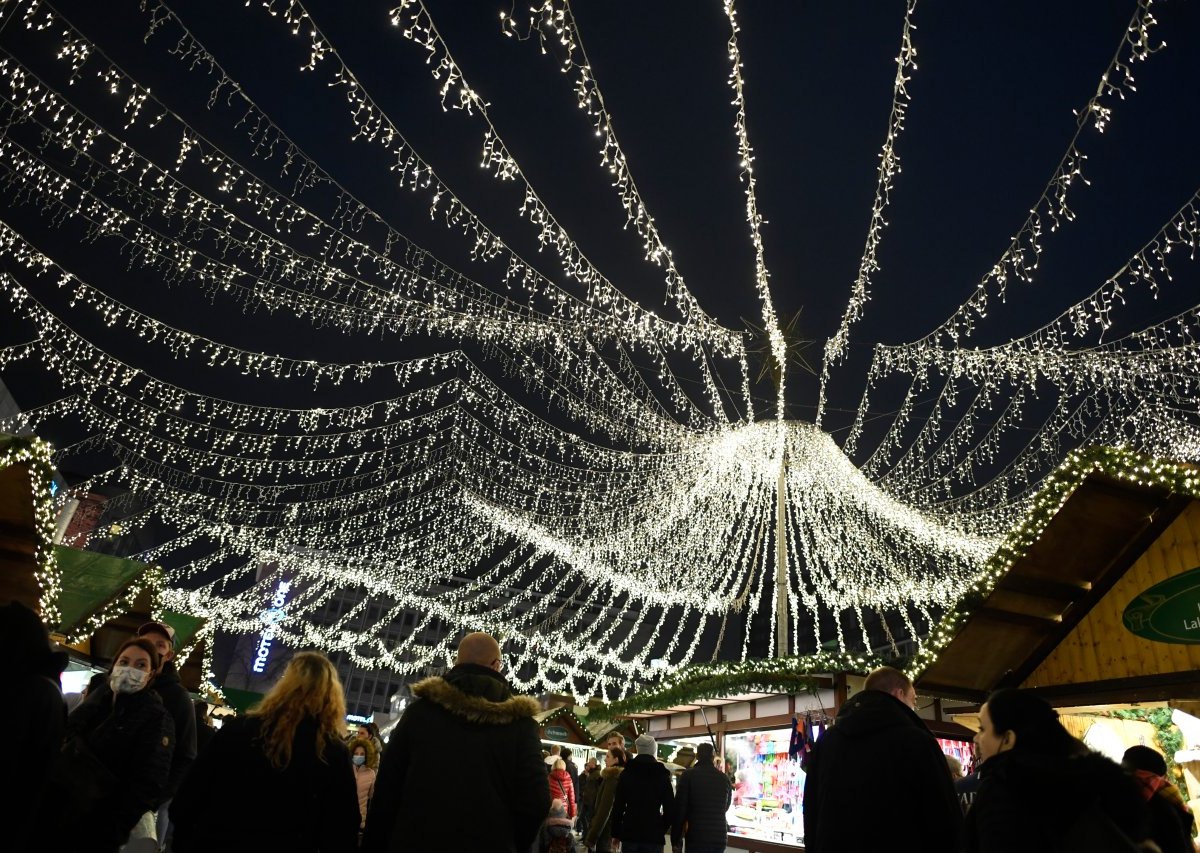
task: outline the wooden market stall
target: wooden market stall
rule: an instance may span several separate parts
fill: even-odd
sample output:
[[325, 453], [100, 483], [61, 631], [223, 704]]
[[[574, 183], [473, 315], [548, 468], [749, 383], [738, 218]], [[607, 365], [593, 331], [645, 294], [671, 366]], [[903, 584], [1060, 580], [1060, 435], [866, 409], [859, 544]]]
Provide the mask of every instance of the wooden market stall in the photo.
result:
[[53, 512], [50, 486], [52, 474], [49, 464], [49, 447], [37, 438], [0, 435], [0, 601], [18, 601], [35, 610], [40, 611], [45, 578], [53, 574], [50, 538], [53, 531]]
[[[713, 742], [717, 758], [734, 785], [735, 799], [727, 818], [731, 831], [726, 843], [730, 848], [760, 853], [791, 853], [802, 848], [801, 804], [803, 783], [802, 752], [794, 752], [793, 730], [798, 730], [809, 743], [827, 727], [845, 700], [863, 689], [865, 673], [879, 661], [835, 655], [820, 655], [728, 664], [700, 664], [680, 670], [676, 680], [662, 688], [609, 706], [623, 718], [635, 721], [658, 743], [658, 758], [687, 767], [700, 742]], [[972, 732], [944, 715], [940, 698], [920, 697], [917, 710], [945, 753], [959, 757], [968, 753]], [[836, 661], [844, 665], [839, 669], [818, 669]]]
[[[1058, 709], [1069, 731], [1115, 759], [1126, 746], [1141, 742], [1164, 753], [1170, 765], [1177, 757], [1196, 806], [1200, 792], [1200, 723], [1188, 714], [1200, 709], [1200, 502], [1196, 498], [1200, 473], [1192, 466], [1108, 456], [1116, 465], [1095, 464], [1051, 504], [1023, 542], [1011, 547], [1004, 562], [992, 565], [990, 587], [949, 614], [918, 668], [918, 690], [960, 702], [949, 713], [968, 723], [991, 691], [1006, 687], [1032, 688]], [[1162, 738], [1173, 719], [1183, 730], [1184, 750], [1172, 748], [1178, 733]]]

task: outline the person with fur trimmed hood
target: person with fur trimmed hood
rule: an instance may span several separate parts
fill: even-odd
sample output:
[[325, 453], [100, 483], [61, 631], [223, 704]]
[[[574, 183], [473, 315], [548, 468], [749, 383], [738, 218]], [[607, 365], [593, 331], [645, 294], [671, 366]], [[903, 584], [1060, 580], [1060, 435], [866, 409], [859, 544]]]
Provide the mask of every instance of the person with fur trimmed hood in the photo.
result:
[[[383, 754], [363, 838], [363, 850], [369, 853], [434, 850], [444, 853], [526, 853], [532, 846], [549, 811], [550, 798], [535, 716], [541, 709], [535, 698], [514, 695], [500, 672], [502, 666], [499, 644], [485, 633], [471, 633], [460, 642], [455, 666], [444, 676], [424, 679], [410, 687], [416, 700], [408, 706], [393, 732]], [[448, 757], [447, 748], [472, 757], [478, 769], [468, 776], [463, 764]], [[448, 803], [447, 792], [457, 792]]]

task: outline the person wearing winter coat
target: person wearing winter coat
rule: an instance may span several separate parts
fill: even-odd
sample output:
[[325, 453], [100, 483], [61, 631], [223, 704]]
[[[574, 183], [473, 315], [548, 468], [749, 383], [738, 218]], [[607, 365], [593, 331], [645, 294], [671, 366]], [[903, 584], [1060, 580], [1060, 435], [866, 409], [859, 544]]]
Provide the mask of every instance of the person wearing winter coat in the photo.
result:
[[966, 818], [965, 849], [968, 853], [1077, 853], [1136, 849], [1135, 845], [1146, 839], [1146, 810], [1133, 782], [1113, 761], [1095, 753], [1066, 731], [1052, 707], [1031, 691], [1006, 689], [994, 692], [980, 710], [980, 729], [975, 738], [981, 760], [980, 786]]
[[373, 755], [375, 747], [373, 741], [369, 738], [359, 738], [351, 741], [352, 759], [357, 789], [357, 793], [361, 817], [360, 827], [365, 825], [369, 802], [373, 795], [377, 774], [378, 759], [377, 755]]
[[565, 747], [561, 749], [561, 757], [564, 762], [566, 771], [570, 777], [575, 795], [575, 808], [577, 814], [581, 793], [581, 788], [579, 768], [572, 759], [572, 751]]
[[291, 658], [280, 680], [247, 715], [227, 721], [193, 765], [176, 794], [170, 810], [174, 826], [173, 849], [176, 853], [205, 853], [216, 850], [286, 850], [290, 853], [351, 853], [357, 849], [360, 815], [350, 754], [344, 743], [346, 711], [343, 688], [335, 668], [323, 654], [302, 651]]
[[549, 793], [552, 799], [558, 799], [563, 802], [567, 810], [567, 816], [572, 819], [576, 816], [575, 795], [575, 789], [570, 775], [566, 769], [565, 761], [560, 758], [554, 764], [548, 778]]
[[676, 788], [675, 815], [671, 832], [672, 848], [680, 848], [686, 837], [687, 853], [725, 853], [728, 829], [726, 815], [732, 796], [731, 784], [727, 776], [713, 765], [714, 749], [711, 743], [705, 742], [698, 745], [694, 765], [679, 777]]
[[643, 733], [634, 741], [638, 753], [628, 763], [617, 784], [612, 810], [612, 839], [620, 841], [623, 853], [661, 853], [665, 837], [670, 830], [674, 819], [674, 798], [669, 770], [656, 759], [657, 745], [653, 737]]
[[1137, 745], [1127, 749], [1123, 755], [1121, 765], [1134, 781], [1147, 807], [1149, 838], [1158, 845], [1162, 853], [1194, 853], [1194, 847], [1191, 840], [1194, 827], [1194, 818], [1178, 789], [1167, 779], [1167, 766], [1163, 756], [1148, 746]]
[[166, 622], [156, 621], [140, 625], [137, 636], [148, 640], [154, 644], [160, 656], [160, 664], [151, 686], [161, 699], [164, 707], [172, 717], [175, 731], [175, 746], [164, 799], [156, 816], [157, 840], [160, 847], [165, 844], [169, 825], [169, 810], [170, 800], [197, 755], [197, 735], [195, 711], [191, 698], [182, 684], [175, 665], [175, 629]]
[[45, 849], [60, 851], [115, 851], [126, 842], [135, 826], [144, 821], [151, 835], [153, 827], [148, 818], [165, 797], [174, 744], [174, 724], [158, 695], [150, 687], [160, 663], [155, 645], [141, 638], [127, 641], [118, 649], [106, 684], [89, 693], [85, 701], [68, 717], [63, 748], [56, 760], [41, 819]]
[[597, 794], [595, 809], [584, 838], [584, 842], [588, 849], [604, 853], [609, 853], [611, 845], [612, 829], [611, 821], [612, 809], [620, 776], [627, 763], [625, 751], [619, 747], [608, 748], [605, 757], [605, 768], [601, 774], [601, 782]]
[[807, 853], [857, 853], [866, 847], [864, 815], [869, 815], [870, 827], [896, 829], [888, 834], [886, 849], [919, 853], [957, 853], [962, 815], [942, 750], [915, 710], [916, 694], [910, 678], [892, 667], [880, 667], [869, 674], [862, 690], [841, 706], [834, 725], [817, 739], [809, 756], [803, 795], [804, 842]]
[[581, 792], [579, 790], [580, 810], [579, 830], [585, 833], [595, 811], [599, 791], [602, 780], [602, 772], [595, 758], [588, 758], [580, 777]]
[[[549, 810], [550, 798], [535, 716], [542, 708], [532, 697], [514, 696], [502, 675], [501, 651], [495, 639], [485, 633], [471, 633], [460, 642], [455, 666], [444, 676], [427, 678], [411, 686], [415, 700], [409, 704], [391, 735], [383, 755], [363, 839], [363, 849], [369, 853], [403, 853], [428, 850], [443, 853], [525, 853], [532, 847]], [[477, 770], [469, 774], [460, 761], [447, 759], [448, 749], [470, 757]], [[452, 802], [457, 818], [447, 822], [447, 792], [460, 792]]]
[[0, 769], [7, 780], [21, 779], [21, 784], [10, 786], [7, 794], [0, 798], [0, 825], [5, 850], [18, 853], [40, 849], [41, 828], [37, 818], [37, 808], [50, 781], [53, 758], [61, 749], [66, 723], [66, 710], [58, 678], [67, 664], [66, 652], [52, 651], [47, 630], [35, 612], [18, 601], [0, 607], [0, 647], [6, 650], [9, 666], [5, 697], [0, 703], [0, 730], [8, 735], [6, 748], [0, 754]]
[[567, 814], [567, 810], [562, 800], [556, 798], [551, 801], [550, 813], [542, 829], [542, 837], [539, 843], [539, 853], [574, 853], [574, 847], [571, 841], [571, 830], [574, 823]]

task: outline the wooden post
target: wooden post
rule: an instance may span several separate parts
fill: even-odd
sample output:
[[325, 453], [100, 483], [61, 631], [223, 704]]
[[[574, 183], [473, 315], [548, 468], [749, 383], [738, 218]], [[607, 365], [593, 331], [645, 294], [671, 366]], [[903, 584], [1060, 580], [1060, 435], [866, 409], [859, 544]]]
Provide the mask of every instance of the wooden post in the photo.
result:
[[776, 614], [776, 656], [784, 656], [789, 653], [788, 578], [786, 527], [786, 488], [787, 456], [784, 452], [781, 456], [777, 485], [776, 516]]

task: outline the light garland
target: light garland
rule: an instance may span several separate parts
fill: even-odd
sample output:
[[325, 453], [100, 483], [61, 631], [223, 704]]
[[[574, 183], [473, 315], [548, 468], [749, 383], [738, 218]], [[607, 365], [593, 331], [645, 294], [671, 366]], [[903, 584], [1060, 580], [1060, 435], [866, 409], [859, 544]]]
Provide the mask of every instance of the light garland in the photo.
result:
[[917, 51], [912, 40], [912, 33], [916, 28], [912, 22], [918, 0], [907, 0], [899, 53], [895, 60], [897, 67], [887, 134], [880, 153], [877, 184], [866, 243], [855, 282], [838, 328], [825, 344], [815, 420], [818, 427], [823, 424], [826, 401], [825, 386], [829, 382], [830, 368], [844, 358], [851, 326], [860, 319], [870, 295], [870, 278], [879, 268], [877, 253], [886, 224], [884, 217], [895, 181], [901, 170], [895, 144], [903, 130], [911, 97], [906, 87], [916, 69]]
[[778, 371], [776, 413], [776, 418], [782, 420], [785, 416], [785, 401], [787, 358], [787, 347], [770, 292], [769, 275], [765, 261], [765, 250], [761, 235], [761, 227], [766, 221], [758, 210], [755, 190], [756, 184], [753, 168], [754, 157], [746, 125], [746, 109], [742, 71], [743, 66], [737, 40], [739, 30], [733, 0], [723, 0], [724, 9], [732, 32], [726, 45], [731, 67], [729, 82], [735, 96], [736, 115], [734, 125], [738, 146], [738, 155], [746, 200], [746, 213], [755, 254], [755, 283], [761, 305], [763, 324], [772, 357]]
[[27, 469], [30, 485], [30, 499], [34, 523], [34, 577], [40, 590], [38, 610], [44, 622], [49, 625], [56, 625], [61, 619], [58, 600], [62, 590], [62, 576], [55, 557], [53, 543], [56, 514], [51, 493], [54, 476], [54, 469], [50, 459], [51, 447], [39, 438], [0, 435], [0, 471], [18, 465]]

